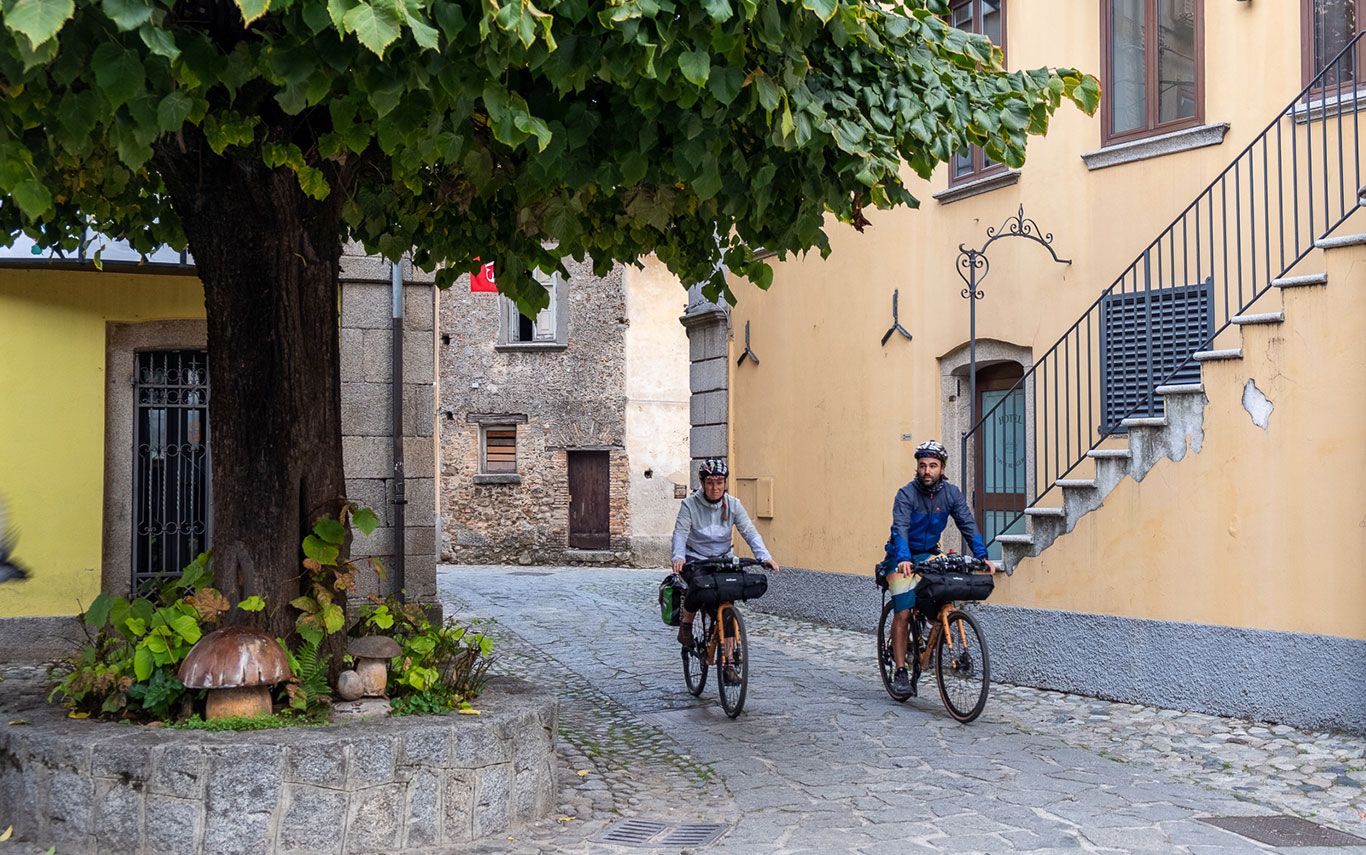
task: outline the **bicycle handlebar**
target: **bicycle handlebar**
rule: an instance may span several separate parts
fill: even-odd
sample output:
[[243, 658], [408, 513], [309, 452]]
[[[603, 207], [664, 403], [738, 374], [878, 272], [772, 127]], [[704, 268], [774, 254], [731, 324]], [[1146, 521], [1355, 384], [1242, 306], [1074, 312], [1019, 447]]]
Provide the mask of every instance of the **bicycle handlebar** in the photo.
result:
[[934, 556], [926, 561], [913, 564], [915, 572], [923, 574], [925, 573], [963, 571], [971, 572], [985, 570], [987, 565], [984, 560], [956, 553], [950, 553]]
[[765, 562], [757, 559], [737, 557], [727, 558], [701, 559], [694, 561], [685, 562], [684, 567], [685, 571], [706, 567], [722, 569], [743, 569], [747, 567], [754, 567], [767, 566]]

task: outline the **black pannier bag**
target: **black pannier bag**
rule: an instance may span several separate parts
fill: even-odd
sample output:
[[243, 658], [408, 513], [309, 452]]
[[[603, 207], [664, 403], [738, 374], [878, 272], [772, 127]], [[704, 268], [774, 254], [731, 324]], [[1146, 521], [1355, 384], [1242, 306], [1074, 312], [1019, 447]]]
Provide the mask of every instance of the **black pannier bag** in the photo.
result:
[[945, 604], [952, 601], [981, 601], [987, 599], [994, 590], [994, 576], [987, 574], [972, 574], [953, 572], [925, 573], [915, 589], [916, 596], [915, 605], [918, 611], [927, 618], [934, 618]]
[[685, 607], [690, 611], [695, 611], [714, 608], [718, 603], [740, 601], [761, 597], [766, 592], [768, 581], [765, 574], [736, 571], [726, 571], [715, 573], [703, 573], [695, 574], [690, 581], [685, 600]]

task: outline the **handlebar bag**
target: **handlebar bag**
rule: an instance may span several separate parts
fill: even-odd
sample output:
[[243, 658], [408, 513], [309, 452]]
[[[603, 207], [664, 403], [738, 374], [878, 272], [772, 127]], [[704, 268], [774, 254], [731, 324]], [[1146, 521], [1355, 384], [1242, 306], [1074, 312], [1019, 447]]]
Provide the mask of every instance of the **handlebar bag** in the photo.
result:
[[663, 623], [670, 626], [678, 626], [681, 622], [684, 594], [687, 586], [679, 575], [671, 573], [659, 585], [658, 601], [660, 606], [660, 613]]
[[690, 611], [713, 608], [721, 602], [741, 601], [760, 597], [766, 592], [768, 582], [766, 574], [737, 571], [726, 571], [714, 573], [698, 573], [693, 576], [686, 595], [685, 604]]
[[953, 572], [925, 573], [915, 590], [917, 609], [924, 615], [932, 617], [938, 613], [942, 606], [952, 601], [979, 601], [986, 600], [994, 590], [994, 577], [988, 574], [973, 574]]

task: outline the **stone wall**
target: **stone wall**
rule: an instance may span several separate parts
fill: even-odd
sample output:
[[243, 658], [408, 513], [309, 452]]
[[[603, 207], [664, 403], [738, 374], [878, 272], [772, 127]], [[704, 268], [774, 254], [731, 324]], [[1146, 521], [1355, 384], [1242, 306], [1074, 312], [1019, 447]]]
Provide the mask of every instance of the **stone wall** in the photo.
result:
[[[392, 297], [389, 262], [365, 256], [361, 247], [350, 245], [342, 259], [341, 378], [343, 446], [348, 497], [374, 509], [380, 518], [380, 527], [368, 537], [357, 532], [352, 547], [352, 558], [379, 557], [391, 570], [395, 553], [393, 453], [391, 404], [392, 324]], [[435, 599], [436, 535], [436, 475], [434, 413], [436, 391], [435, 344], [435, 296], [432, 276], [415, 270], [404, 262], [403, 451], [405, 477], [405, 584], [410, 598], [428, 602]], [[378, 579], [367, 573], [358, 580], [358, 594], [379, 592]]]
[[[604, 277], [593, 276], [590, 264], [567, 261], [570, 277], [563, 293], [567, 304], [559, 318], [568, 326], [565, 346], [539, 345], [536, 350], [498, 347], [500, 294], [470, 292], [466, 276], [440, 296], [440, 394], [441, 556], [444, 561], [463, 563], [576, 563], [630, 560], [629, 464], [625, 444], [625, 397], [622, 378], [626, 326], [623, 273], [619, 267]], [[568, 549], [568, 452], [577, 449], [609, 452], [610, 550], [587, 553]], [[517, 475], [487, 476], [480, 473], [480, 421], [495, 423], [500, 419], [517, 429]]]
[[547, 815], [555, 805], [556, 702], [552, 696], [506, 679], [493, 681], [479, 702], [480, 716], [410, 717], [328, 727], [228, 733], [157, 729], [66, 719], [59, 708], [44, 705], [24, 710], [25, 724], [0, 723], [0, 817], [14, 826], [16, 839], [73, 855], [90, 852], [187, 853], [331, 853], [429, 851], [508, 831]]

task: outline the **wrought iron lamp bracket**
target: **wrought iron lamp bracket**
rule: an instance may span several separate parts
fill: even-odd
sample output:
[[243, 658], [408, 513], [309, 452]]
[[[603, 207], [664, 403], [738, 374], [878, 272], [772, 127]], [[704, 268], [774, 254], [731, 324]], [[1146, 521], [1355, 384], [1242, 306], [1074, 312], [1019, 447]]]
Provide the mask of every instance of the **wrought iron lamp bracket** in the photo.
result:
[[960, 292], [963, 299], [982, 299], [985, 293], [977, 288], [989, 273], [990, 264], [985, 254], [988, 247], [998, 240], [1005, 238], [1021, 238], [1033, 241], [1046, 249], [1055, 263], [1070, 265], [1072, 260], [1060, 258], [1052, 245], [1054, 235], [1050, 232], [1043, 232], [1033, 219], [1024, 215], [1021, 204], [1014, 215], [1009, 217], [998, 227], [988, 227], [986, 239], [980, 248], [972, 248], [960, 243], [957, 265], [958, 274], [968, 286]]

